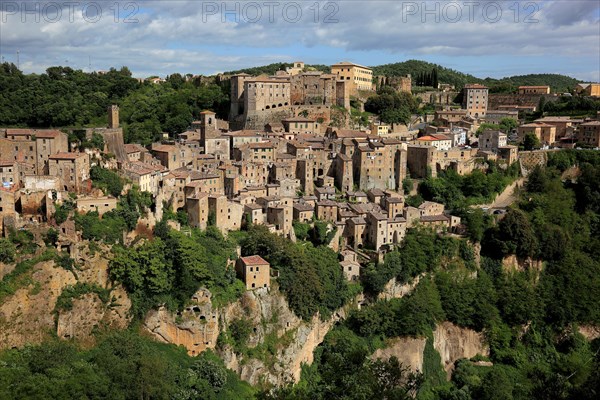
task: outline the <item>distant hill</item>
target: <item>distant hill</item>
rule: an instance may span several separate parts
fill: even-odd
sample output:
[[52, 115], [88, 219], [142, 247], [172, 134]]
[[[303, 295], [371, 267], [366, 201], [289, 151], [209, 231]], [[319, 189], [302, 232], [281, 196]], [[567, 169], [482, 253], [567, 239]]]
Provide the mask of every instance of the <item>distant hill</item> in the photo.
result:
[[519, 86], [535, 86], [550, 85], [552, 93], [559, 93], [568, 92], [573, 89], [576, 84], [581, 81], [571, 77], [559, 74], [529, 74], [527, 75], [512, 76], [498, 80], [499, 79], [486, 78], [483, 82], [489, 86], [491, 91], [499, 93], [504, 92], [515, 92]]
[[[253, 67], [223, 73], [227, 75], [232, 75], [244, 73], [255, 76], [263, 74], [270, 75], [274, 75], [276, 72], [281, 70], [285, 71], [286, 67], [292, 67], [294, 63], [275, 63], [263, 66]], [[331, 72], [330, 66], [324, 65], [306, 65], [307, 68], [313, 68], [318, 71], [321, 71], [327, 73]]]
[[373, 75], [394, 76], [403, 76], [410, 74], [414, 78], [422, 73], [430, 73], [435, 68], [437, 68], [439, 83], [446, 83], [454, 85], [458, 90], [468, 83], [483, 83], [483, 80], [474, 76], [450, 69], [436, 64], [418, 60], [407, 60], [407, 61], [371, 67], [373, 70]]
[[[534, 74], [513, 76], [500, 79], [488, 78], [483, 79], [433, 63], [417, 60], [408, 60], [406, 61], [376, 66], [372, 66], [374, 76], [380, 75], [385, 76], [405, 76], [409, 73], [412, 77], [414, 86], [417, 77], [421, 74], [429, 74], [436, 67], [439, 82], [454, 85], [458, 91], [467, 83], [479, 83], [487, 85], [492, 93], [512, 93], [517, 91], [518, 86], [527, 85], [535, 86], [540, 85], [549, 85], [553, 93], [563, 93], [573, 89], [579, 80], [568, 76], [557, 74]], [[242, 73], [253, 75], [273, 75], [276, 71], [285, 69], [292, 66], [292, 63], [276, 63], [267, 65], [225, 72], [230, 75]], [[307, 66], [326, 73], [330, 73], [330, 66], [324, 65], [307, 65]]]
[[483, 79], [457, 71], [432, 63], [416, 60], [408, 60], [408, 61], [372, 67], [374, 75], [397, 76], [403, 76], [409, 74], [413, 77], [413, 83], [415, 77], [422, 73], [430, 73], [434, 67], [438, 70], [438, 79], [440, 83], [446, 83], [454, 85], [458, 90], [468, 83], [481, 83], [487, 85], [492, 93], [509, 93], [517, 91], [518, 86], [527, 86], [550, 85], [552, 92], [560, 93], [569, 91], [580, 81], [574, 78], [568, 76], [557, 74], [534, 74], [513, 76], [500, 79], [488, 78]]

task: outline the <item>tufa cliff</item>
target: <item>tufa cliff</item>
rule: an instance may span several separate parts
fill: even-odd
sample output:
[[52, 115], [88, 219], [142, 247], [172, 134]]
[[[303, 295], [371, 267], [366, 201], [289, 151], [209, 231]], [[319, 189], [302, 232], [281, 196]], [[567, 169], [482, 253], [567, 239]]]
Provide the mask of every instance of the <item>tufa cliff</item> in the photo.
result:
[[[439, 353], [442, 362], [442, 366], [446, 372], [448, 378], [450, 378], [455, 362], [460, 359], [465, 358], [469, 359], [477, 355], [489, 356], [489, 349], [485, 342], [483, 334], [466, 328], [459, 327], [449, 322], [444, 322], [437, 325], [433, 333], [433, 347]], [[386, 359], [395, 356], [400, 362], [409, 367], [414, 371], [423, 371], [423, 366], [424, 352], [427, 339], [423, 338], [400, 337], [389, 340], [388, 344], [385, 348], [376, 350], [372, 356], [373, 359], [381, 358]]]
[[[164, 309], [150, 312], [144, 321], [143, 329], [159, 341], [185, 346], [190, 355], [198, 354], [208, 348], [215, 349], [225, 362], [226, 366], [238, 373], [241, 378], [254, 385], [280, 385], [290, 382], [297, 382], [300, 378], [301, 367], [303, 363], [310, 364], [313, 360], [313, 352], [336, 322], [345, 317], [349, 309], [358, 305], [359, 298], [347, 306], [334, 313], [330, 318], [323, 320], [317, 315], [309, 321], [303, 321], [290, 310], [284, 296], [274, 287], [247, 292], [236, 302], [219, 308], [212, 305], [210, 292], [203, 289], [198, 291], [190, 305], [182, 312], [175, 315]], [[220, 342], [219, 334], [224, 335], [233, 321], [246, 320], [252, 327], [246, 344], [247, 352], [236, 352], [230, 344]]]
[[[19, 284], [12, 294], [5, 297], [0, 305], [0, 348], [22, 347], [27, 344], [38, 344], [53, 334], [63, 338], [76, 338], [85, 344], [93, 344], [94, 340], [92, 333], [97, 328], [111, 328], [124, 329], [129, 323], [128, 312], [131, 304], [122, 286], [111, 286], [108, 277], [108, 259], [100, 252], [90, 255], [84, 242], [80, 246], [79, 257], [74, 267], [65, 269], [52, 260], [37, 263], [28, 271], [19, 276]], [[104, 292], [107, 301], [103, 302], [89, 287]], [[59, 300], [68, 305], [66, 308], [57, 308]]]

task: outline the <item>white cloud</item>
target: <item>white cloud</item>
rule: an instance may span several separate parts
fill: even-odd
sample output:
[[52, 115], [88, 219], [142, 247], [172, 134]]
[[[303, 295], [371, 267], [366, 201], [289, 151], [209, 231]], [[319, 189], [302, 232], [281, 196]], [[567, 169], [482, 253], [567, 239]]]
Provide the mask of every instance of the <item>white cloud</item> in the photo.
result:
[[[600, 55], [598, 1], [538, 1], [539, 10], [534, 10], [537, 23], [524, 23], [525, 3], [516, 3], [521, 7], [517, 17], [512, 2], [480, 0], [471, 17], [464, 1], [441, 2], [403, 1], [318, 1], [318, 14], [313, 2], [282, 0], [272, 11], [261, 1], [256, 2], [261, 8], [262, 15], [254, 24], [248, 20], [257, 16], [254, 10], [244, 8], [244, 2], [228, 2], [227, 10], [237, 10], [224, 16], [221, 2], [191, 1], [138, 1], [137, 23], [125, 23], [126, 10], [120, 9], [119, 18], [115, 21], [113, 2], [97, 2], [104, 8], [94, 24], [83, 18], [81, 5], [75, 7], [72, 23], [64, 8], [61, 20], [55, 23], [44, 22], [44, 15], [38, 15], [40, 22], [35, 22], [35, 15], [22, 15], [23, 2], [14, 2], [19, 7], [14, 14], [2, 1], [0, 33], [0, 50], [5, 58], [12, 61], [17, 50], [21, 51], [22, 68], [37, 72], [68, 59], [72, 65], [85, 69], [90, 55], [95, 68], [126, 65], [137, 75], [179, 72], [208, 73], [267, 63], [293, 60], [299, 48], [305, 53], [315, 50], [314, 58], [332, 63], [323, 47], [352, 52], [370, 52], [370, 64], [378, 64], [377, 54], [405, 54], [450, 57], [502, 55], [516, 60], [520, 57], [547, 57], [550, 64], [559, 56], [591, 61], [589, 67], [581, 70], [582, 75], [599, 66], [593, 55]], [[294, 4], [303, 5], [300, 21], [292, 22], [296, 9]], [[334, 11], [338, 23], [324, 23], [325, 16]], [[495, 23], [490, 22], [499, 9], [502, 17]], [[450, 21], [457, 18], [456, 9], [461, 9], [461, 17], [455, 22]], [[264, 55], [265, 51], [278, 54]], [[337, 10], [330, 3], [339, 5]]]

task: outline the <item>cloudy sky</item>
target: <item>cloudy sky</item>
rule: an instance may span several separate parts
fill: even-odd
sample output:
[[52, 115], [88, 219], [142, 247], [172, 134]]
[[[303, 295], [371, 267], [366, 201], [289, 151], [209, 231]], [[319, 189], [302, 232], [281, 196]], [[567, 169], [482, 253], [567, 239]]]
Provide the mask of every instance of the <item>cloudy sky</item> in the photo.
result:
[[175, 73], [209, 74], [277, 62], [305, 61], [310, 64], [329, 64], [345, 60], [370, 66], [413, 59], [426, 60], [483, 78], [533, 73], [562, 73], [587, 81], [600, 81], [600, 0], [541, 0], [533, 1], [475, 0], [409, 1], [349, 0], [327, 1], [323, 0], [193, 1], [166, 0], [160, 1], [81, 0], [21, 1], [0, 0], [0, 58], [17, 63], [17, 51], [21, 69], [27, 72], [40, 72], [53, 65], [65, 65], [84, 70], [104, 70], [125, 65], [138, 77]]

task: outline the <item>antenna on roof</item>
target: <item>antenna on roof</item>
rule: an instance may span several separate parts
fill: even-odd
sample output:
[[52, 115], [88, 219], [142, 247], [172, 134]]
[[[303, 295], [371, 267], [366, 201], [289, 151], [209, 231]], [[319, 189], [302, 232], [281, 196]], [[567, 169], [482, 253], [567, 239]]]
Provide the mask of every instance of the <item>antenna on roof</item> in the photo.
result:
[[20, 50], [17, 50], [17, 67], [19, 71], [20, 69]]

